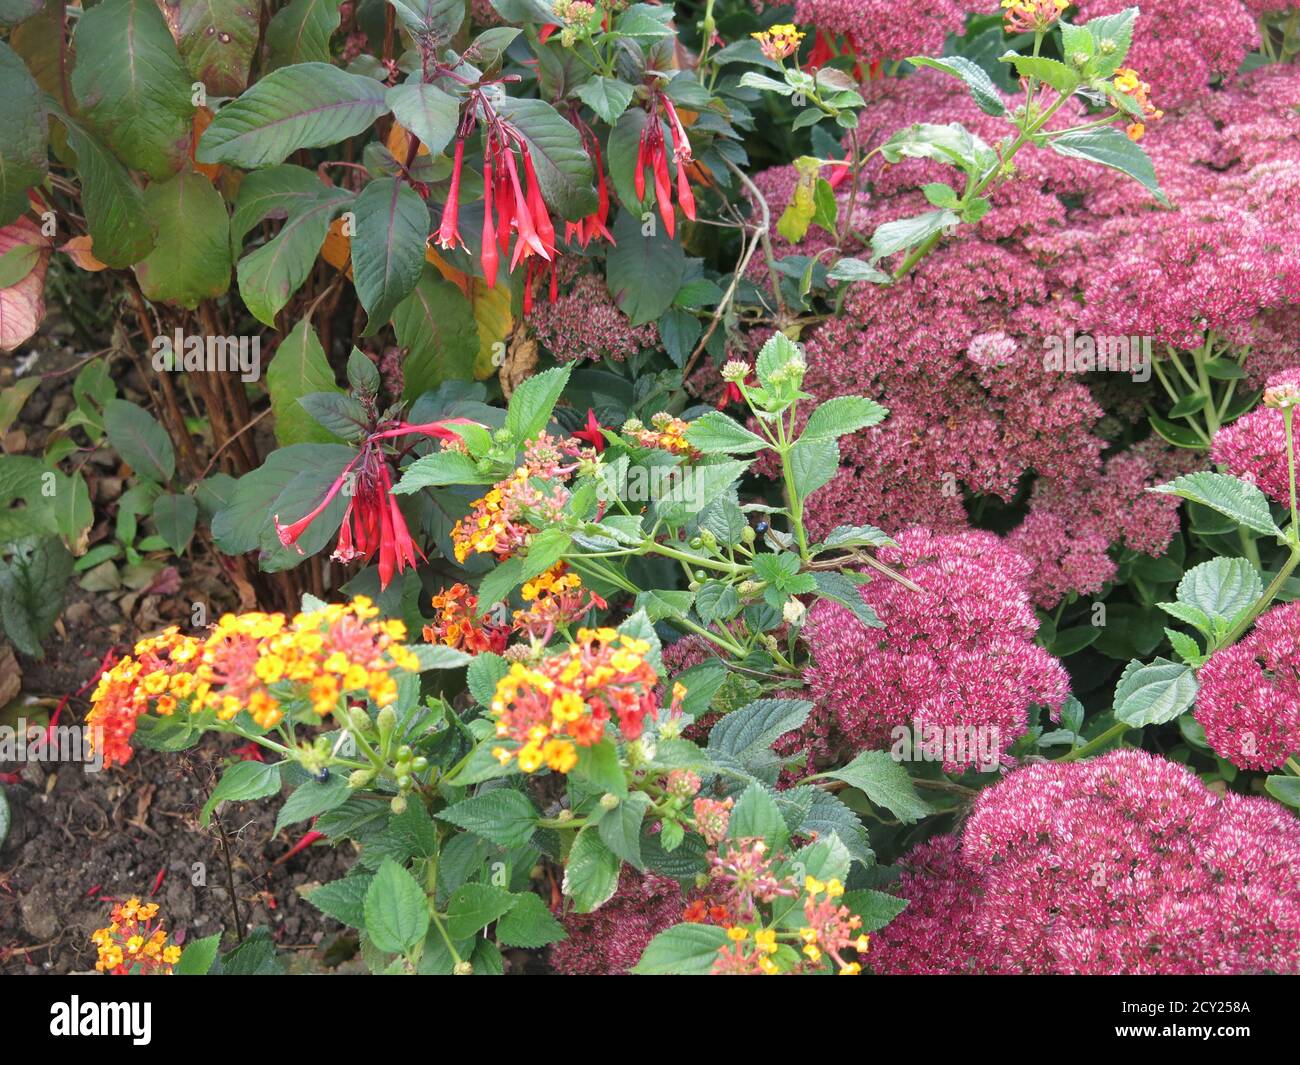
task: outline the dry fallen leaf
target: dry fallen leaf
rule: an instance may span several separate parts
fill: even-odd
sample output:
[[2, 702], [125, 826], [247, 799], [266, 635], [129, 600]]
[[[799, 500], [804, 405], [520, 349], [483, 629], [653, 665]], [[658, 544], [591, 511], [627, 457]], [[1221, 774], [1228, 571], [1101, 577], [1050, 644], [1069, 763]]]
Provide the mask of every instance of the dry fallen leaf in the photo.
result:
[[93, 253], [93, 238], [88, 234], [71, 238], [57, 249], [67, 254], [79, 268], [91, 272], [97, 272], [106, 269], [106, 265], [97, 259]]
[[526, 326], [521, 322], [515, 329], [507, 346], [505, 358], [500, 368], [498, 375], [504, 396], [508, 399], [518, 385], [535, 373], [539, 358], [538, 342], [530, 336]]
[[22, 682], [22, 676], [12, 649], [7, 643], [0, 643], [0, 710], [20, 693]]
[[350, 237], [344, 232], [346, 221], [343, 216], [334, 220], [330, 226], [320, 251], [321, 258], [336, 269], [345, 272], [348, 279], [352, 278]]

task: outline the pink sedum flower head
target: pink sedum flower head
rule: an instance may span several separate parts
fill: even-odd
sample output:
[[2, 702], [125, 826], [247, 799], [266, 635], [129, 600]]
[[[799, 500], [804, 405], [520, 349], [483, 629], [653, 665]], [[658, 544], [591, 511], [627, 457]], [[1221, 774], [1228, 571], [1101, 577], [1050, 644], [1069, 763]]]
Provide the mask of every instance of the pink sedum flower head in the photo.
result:
[[1199, 688], [1194, 716], [1204, 728], [1207, 740], [1216, 753], [1241, 768], [1266, 770], [1280, 767], [1289, 755], [1300, 751], [1300, 602], [1278, 606], [1259, 617], [1251, 634], [1236, 644], [1214, 653], [1198, 673]]
[[949, 838], [922, 844], [905, 859], [897, 893], [911, 901], [903, 913], [873, 939], [871, 961], [877, 973], [1110, 974], [1300, 973], [1300, 822], [1271, 799], [1212, 792], [1188, 769], [1142, 751], [1124, 749], [1087, 762], [1038, 764], [1017, 771], [979, 797], [958, 844]]
[[614, 895], [594, 912], [586, 914], [569, 913], [560, 917], [568, 937], [550, 947], [549, 960], [554, 971], [562, 975], [625, 975], [636, 963], [654, 936], [681, 921], [685, 900], [680, 886], [676, 881], [653, 874], [640, 874], [625, 865]]
[[864, 59], [900, 59], [919, 54], [939, 54], [948, 33], [961, 33], [970, 4], [955, 0], [917, 0], [904, 6], [890, 0], [797, 0], [794, 15], [795, 23], [827, 32], [852, 35], [856, 52]]
[[[1290, 485], [1287, 454], [1284, 410], [1276, 406], [1263, 405], [1216, 433], [1211, 452], [1213, 460], [1235, 475], [1256, 485], [1277, 502], [1289, 505]], [[1269, 377], [1265, 394], [1284, 395], [1300, 387], [1300, 369], [1291, 369]], [[1300, 419], [1293, 414], [1293, 436], [1300, 443]]]
[[[1028, 564], [993, 534], [975, 531], [942, 537], [917, 528], [899, 536], [898, 547], [880, 550], [880, 559], [900, 568], [924, 590], [919, 594], [888, 578], [875, 578], [860, 591], [885, 626], [865, 628], [842, 606], [824, 600], [812, 608], [806, 630], [813, 661], [804, 676], [820, 709], [832, 713], [836, 727], [853, 750], [890, 748], [895, 726], [947, 726], [986, 728], [1004, 753], [1027, 729], [1029, 708], [1044, 704], [1057, 711], [1068, 694], [1068, 676], [1058, 661], [1032, 642], [1038, 625], [1027, 591]], [[945, 770], [959, 770], [979, 760], [972, 744], [963, 763], [945, 762]]]

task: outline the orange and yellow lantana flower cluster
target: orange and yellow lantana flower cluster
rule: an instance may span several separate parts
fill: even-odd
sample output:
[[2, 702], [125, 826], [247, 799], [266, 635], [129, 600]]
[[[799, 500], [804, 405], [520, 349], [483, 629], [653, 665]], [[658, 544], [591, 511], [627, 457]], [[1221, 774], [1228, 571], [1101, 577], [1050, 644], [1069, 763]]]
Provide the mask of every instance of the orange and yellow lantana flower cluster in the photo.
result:
[[1004, 10], [1004, 27], [1007, 33], [1040, 33], [1046, 31], [1070, 5], [1071, 0], [1001, 0], [1001, 6]]
[[221, 721], [230, 721], [246, 710], [261, 729], [273, 728], [283, 719], [285, 699], [305, 698], [322, 717], [340, 705], [341, 696], [351, 693], [368, 696], [377, 706], [387, 705], [397, 697], [394, 669], [419, 671], [419, 659], [404, 645], [405, 625], [399, 620], [378, 620], [378, 610], [367, 597], [358, 596], [349, 604], [329, 604], [318, 610], [293, 616], [255, 612], [223, 615], [207, 635], [186, 635], [174, 627], [136, 643], [133, 656], [123, 658], [100, 678], [87, 720], [106, 765], [126, 763], [132, 755], [129, 741], [141, 713], [171, 716], [179, 707], [194, 713], [212, 710]]
[[[1142, 80], [1133, 68], [1118, 68], [1113, 79], [1113, 85], [1118, 91], [1131, 97], [1141, 109], [1144, 117], [1149, 120], [1157, 120], [1163, 117], [1163, 111], [1155, 107], [1149, 96], [1151, 86]], [[1141, 121], [1135, 121], [1127, 127], [1128, 136], [1135, 141], [1139, 140], [1145, 132], [1145, 124]]]
[[[565, 774], [578, 762], [575, 746], [590, 747], [602, 740], [607, 724], [614, 719], [624, 739], [635, 740], [642, 734], [645, 717], [656, 709], [658, 676], [647, 659], [650, 643], [609, 628], [579, 629], [576, 642], [534, 664], [515, 662], [498, 683], [490, 709], [497, 720], [497, 736], [517, 742], [518, 748], [497, 747], [493, 753], [503, 765], [516, 758], [520, 769], [530, 774], [544, 766]], [[674, 712], [685, 692], [679, 684], [672, 695]]]
[[499, 560], [506, 559], [527, 542], [529, 536], [548, 523], [559, 519], [571, 495], [566, 484], [583, 459], [595, 459], [594, 449], [581, 447], [575, 438], [555, 438], [543, 433], [525, 444], [523, 461], [508, 478], [498, 482], [482, 497], [474, 501], [470, 513], [456, 523], [451, 536], [457, 561], [463, 564], [473, 553], [492, 554]]
[[424, 639], [430, 643], [438, 643], [474, 654], [489, 652], [499, 653], [505, 649], [511, 632], [510, 626], [478, 616], [478, 598], [465, 583], [456, 583], [431, 597], [436, 616], [423, 630]]
[[792, 24], [777, 24], [763, 31], [751, 33], [751, 37], [757, 41], [764, 56], [774, 61], [778, 61], [795, 53], [805, 35]]
[[651, 416], [651, 427], [647, 429], [644, 425], [634, 422], [624, 426], [624, 432], [642, 447], [660, 450], [690, 458], [697, 454], [696, 449], [687, 441], [685, 434], [689, 423], [666, 412], [659, 412]]
[[180, 961], [181, 949], [168, 942], [168, 935], [161, 921], [152, 924], [160, 907], [155, 903], [143, 903], [135, 897], [115, 905], [111, 912], [109, 925], [94, 932], [91, 937], [98, 951], [96, 970], [114, 975], [170, 975], [174, 964]]

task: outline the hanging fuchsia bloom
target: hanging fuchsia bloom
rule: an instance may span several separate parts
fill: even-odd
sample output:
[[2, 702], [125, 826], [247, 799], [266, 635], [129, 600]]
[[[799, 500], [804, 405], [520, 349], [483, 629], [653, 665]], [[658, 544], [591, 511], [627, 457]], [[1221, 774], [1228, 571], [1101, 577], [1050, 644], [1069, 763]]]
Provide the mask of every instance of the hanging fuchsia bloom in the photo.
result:
[[289, 525], [282, 524], [278, 514], [273, 517], [278, 535], [283, 546], [297, 548], [297, 541], [343, 490], [348, 497], [348, 504], [344, 514], [332, 560], [345, 563], [361, 557], [368, 561], [378, 552], [381, 589], [388, 587], [395, 572], [400, 572], [425, 557], [414, 541], [396, 499], [390, 494], [393, 484], [389, 458], [381, 441], [407, 436], [427, 436], [447, 441], [460, 440], [450, 425], [476, 424], [467, 419], [457, 418], [431, 423], [413, 424], [402, 422], [383, 423], [367, 436], [356, 456], [344, 467], [319, 504], [303, 517]]
[[592, 240], [600, 235], [612, 245], [617, 244], [607, 226], [610, 199], [599, 142], [592, 130], [575, 115], [573, 121], [580, 134], [584, 145], [591, 159], [596, 177], [598, 201], [596, 210], [577, 222], [566, 222], [565, 242], [577, 242], [584, 250]]
[[670, 175], [660, 109], [664, 112], [672, 142], [678, 201], [686, 217], [692, 220], [696, 217], [695, 202], [686, 171], [693, 158], [688, 137], [671, 99], [656, 90], [652, 95], [648, 119], [641, 133], [633, 186], [639, 200], [644, 200], [646, 191], [645, 168], [649, 168], [652, 174], [659, 212], [669, 236], [674, 236], [676, 221], [672, 200], [673, 179]]
[[458, 229], [459, 193], [463, 163], [465, 143], [463, 137], [457, 139], [454, 151], [452, 176], [448, 196], [437, 237], [438, 246], [445, 249], [465, 246]]

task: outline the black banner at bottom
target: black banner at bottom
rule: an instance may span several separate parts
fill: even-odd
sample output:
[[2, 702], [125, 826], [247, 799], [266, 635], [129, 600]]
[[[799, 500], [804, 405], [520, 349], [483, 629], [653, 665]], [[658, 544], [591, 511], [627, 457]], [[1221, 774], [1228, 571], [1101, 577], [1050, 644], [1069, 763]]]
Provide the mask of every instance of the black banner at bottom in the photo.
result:
[[[1039, 1039], [1072, 1049], [1151, 1045], [1181, 1053], [1198, 1044], [1218, 1054], [1280, 1050], [1292, 1044], [1296, 1033], [1295, 985], [1276, 977], [862, 978], [801, 983], [794, 988], [762, 980], [745, 988], [744, 999], [729, 1007], [730, 991], [712, 988], [710, 1011], [725, 1029], [743, 1022], [748, 1036], [778, 1040], [787, 1035], [807, 1046], [811, 1022], [837, 1043], [848, 1035], [906, 1043], [922, 1053], [933, 1040], [979, 1046], [1032, 1045]], [[330, 1053], [375, 1050], [380, 1030], [386, 1046], [411, 1023], [410, 1039], [437, 1042], [498, 1031], [502, 1019], [524, 1007], [530, 1020], [544, 1018], [547, 1000], [562, 1001], [521, 981], [499, 981], [489, 994], [482, 985], [432, 989], [426, 983], [359, 977], [282, 979], [255, 995], [202, 992], [185, 979], [84, 977], [10, 978], [0, 983], [9, 1034], [23, 1047], [29, 1041], [100, 1043], [127, 1054], [173, 1053], [201, 1044], [205, 1053], [224, 1053], [219, 1041], [228, 1037], [236, 1054], [281, 1034], [308, 1045], [327, 1046]], [[643, 1037], [654, 1023], [678, 1024], [681, 1006], [700, 997], [701, 991], [659, 987], [662, 1006], [642, 988], [634, 1011], [584, 987], [590, 1006], [575, 1013], [570, 1003], [556, 1019], [555, 1033], [596, 1035], [608, 1024], [635, 1024]], [[349, 986], [321, 988], [321, 978]], [[770, 1011], [761, 1006], [766, 993], [773, 995]]]

